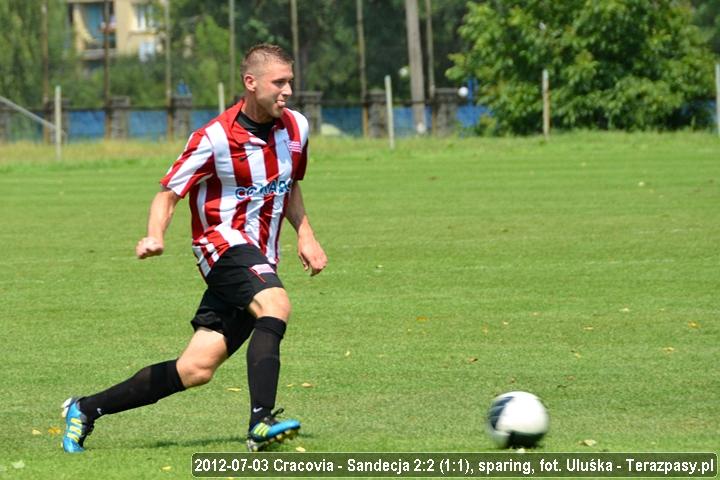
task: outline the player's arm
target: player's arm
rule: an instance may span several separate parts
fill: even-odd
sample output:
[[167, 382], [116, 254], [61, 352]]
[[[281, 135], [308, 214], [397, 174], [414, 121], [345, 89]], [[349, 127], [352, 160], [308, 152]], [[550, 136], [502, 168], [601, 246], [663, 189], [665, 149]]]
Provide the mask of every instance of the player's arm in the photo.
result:
[[324, 269], [327, 263], [327, 256], [319, 243], [316, 239], [305, 210], [302, 194], [299, 182], [295, 182], [292, 187], [286, 213], [286, 217], [297, 232], [298, 244], [298, 255], [306, 272], [309, 268], [312, 276], [318, 274]]
[[155, 196], [150, 207], [147, 230], [147, 236], [141, 239], [136, 246], [136, 254], [139, 259], [142, 259], [153, 256], [161, 255], [164, 250], [164, 235], [171, 221], [176, 205], [181, 198], [173, 191], [163, 186], [160, 191]]

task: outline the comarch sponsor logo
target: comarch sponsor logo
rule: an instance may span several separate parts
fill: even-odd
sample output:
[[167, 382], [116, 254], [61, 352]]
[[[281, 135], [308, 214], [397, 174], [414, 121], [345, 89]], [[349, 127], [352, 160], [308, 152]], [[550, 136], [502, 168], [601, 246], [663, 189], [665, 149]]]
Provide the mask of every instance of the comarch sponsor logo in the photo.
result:
[[290, 192], [292, 187], [293, 181], [291, 180], [274, 180], [266, 185], [260, 186], [253, 185], [246, 187], [237, 187], [235, 191], [235, 195], [237, 199], [242, 200], [251, 197], [263, 197], [272, 194], [283, 195]]

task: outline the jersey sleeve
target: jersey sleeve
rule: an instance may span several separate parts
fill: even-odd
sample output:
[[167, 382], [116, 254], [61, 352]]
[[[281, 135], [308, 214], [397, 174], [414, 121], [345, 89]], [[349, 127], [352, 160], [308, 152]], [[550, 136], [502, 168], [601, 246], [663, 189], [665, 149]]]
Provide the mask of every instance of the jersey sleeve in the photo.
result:
[[308, 141], [306, 141], [302, 148], [302, 151], [299, 157], [297, 164], [295, 168], [296, 169], [295, 174], [295, 180], [303, 180], [304, 178], [307, 164], [308, 154]]
[[178, 158], [170, 168], [166, 174], [160, 181], [162, 185], [174, 191], [179, 197], [185, 197], [192, 187], [204, 180], [212, 173], [212, 164], [213, 156], [212, 145], [207, 137], [204, 133], [194, 132], [189, 139], [182, 154]]
[[298, 131], [297, 132], [301, 146], [301, 150], [295, 163], [293, 175], [295, 180], [303, 180], [305, 175], [308, 159], [309, 131], [309, 123], [306, 117], [300, 113], [294, 112], [295, 119]]

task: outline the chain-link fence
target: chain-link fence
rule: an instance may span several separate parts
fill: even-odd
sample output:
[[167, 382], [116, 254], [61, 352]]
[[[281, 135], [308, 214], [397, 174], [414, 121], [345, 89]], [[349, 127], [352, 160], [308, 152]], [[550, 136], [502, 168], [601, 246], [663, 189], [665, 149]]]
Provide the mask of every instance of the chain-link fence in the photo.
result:
[[[67, 140], [71, 142], [100, 140], [106, 136], [106, 112], [102, 109], [91, 109], [69, 108], [63, 112], [63, 129], [67, 135]], [[361, 137], [363, 133], [363, 108], [358, 105], [344, 105], [322, 106], [321, 130], [314, 135]], [[126, 138], [152, 141], [168, 139], [168, 115], [166, 109], [130, 108], [127, 113], [127, 125]], [[23, 141], [43, 142], [44, 134], [42, 125], [12, 110], [0, 107], [0, 141], [8, 142]], [[459, 105], [455, 114], [455, 131], [459, 133], [470, 131], [482, 116], [488, 114], [486, 108], [473, 105]], [[409, 106], [396, 106], [393, 110], [395, 134], [398, 138], [415, 135], [412, 112]], [[190, 129], [194, 130], [203, 126], [218, 114], [217, 108], [195, 108], [190, 111]], [[426, 109], [426, 124], [432, 126], [432, 110], [429, 105]], [[37, 116], [48, 117], [47, 112], [33, 111]], [[179, 137], [183, 132], [177, 132]]]

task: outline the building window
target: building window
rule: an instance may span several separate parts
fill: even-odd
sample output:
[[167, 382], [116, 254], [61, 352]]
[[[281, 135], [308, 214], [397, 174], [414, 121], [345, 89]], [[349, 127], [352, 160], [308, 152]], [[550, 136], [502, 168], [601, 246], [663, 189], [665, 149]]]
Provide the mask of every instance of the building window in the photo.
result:
[[156, 28], [156, 23], [154, 18], [152, 5], [148, 4], [134, 4], [133, 7], [135, 15], [135, 25], [137, 31], [147, 31]]
[[116, 48], [116, 40], [115, 36], [116, 26], [113, 4], [110, 4], [110, 24], [106, 27], [104, 20], [104, 4], [100, 3], [90, 3], [86, 4], [79, 4], [82, 25], [75, 28], [82, 28], [80, 35], [84, 42], [84, 50], [100, 49], [104, 46], [104, 35], [107, 30], [109, 38], [109, 48], [113, 49]]
[[147, 41], [141, 41], [139, 45], [138, 54], [140, 62], [145, 62], [152, 59], [155, 56], [157, 47], [155, 40], [149, 40]]

